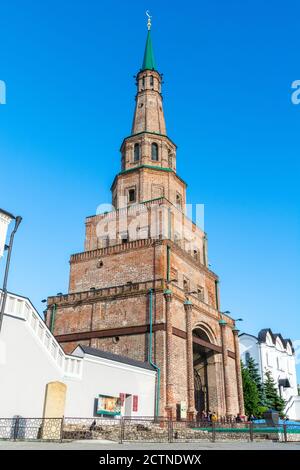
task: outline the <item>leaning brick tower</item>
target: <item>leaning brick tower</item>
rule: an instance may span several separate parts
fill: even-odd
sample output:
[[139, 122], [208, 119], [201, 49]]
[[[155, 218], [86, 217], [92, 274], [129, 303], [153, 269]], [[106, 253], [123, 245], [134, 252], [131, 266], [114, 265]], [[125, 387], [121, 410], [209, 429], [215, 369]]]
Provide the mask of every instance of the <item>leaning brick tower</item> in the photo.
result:
[[176, 171], [176, 145], [167, 134], [163, 108], [162, 77], [155, 64], [151, 35], [151, 26], [148, 21], [148, 32], [143, 63], [136, 77], [137, 94], [131, 134], [123, 140], [121, 147], [121, 171], [116, 175], [112, 184], [112, 211], [86, 218], [85, 251], [71, 255], [69, 293], [48, 297], [46, 322], [66, 352], [71, 352], [79, 343], [143, 361], [149, 361], [157, 369], [156, 414], [177, 417], [179, 411], [186, 408], [188, 418], [193, 419], [196, 414], [209, 409], [221, 415], [230, 415], [244, 412], [237, 329], [232, 319], [220, 312], [218, 276], [209, 269], [207, 258], [207, 238], [205, 233], [185, 215], [186, 184]]

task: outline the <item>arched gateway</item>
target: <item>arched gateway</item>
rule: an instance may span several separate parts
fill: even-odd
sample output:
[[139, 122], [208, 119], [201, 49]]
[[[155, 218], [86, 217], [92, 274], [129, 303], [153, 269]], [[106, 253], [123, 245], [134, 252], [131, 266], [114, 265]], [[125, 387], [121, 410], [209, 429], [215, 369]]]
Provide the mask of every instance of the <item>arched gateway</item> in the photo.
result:
[[216, 348], [208, 334], [202, 327], [196, 327], [193, 331], [193, 356], [194, 378], [194, 387], [195, 401], [196, 417], [200, 418], [203, 412], [214, 411], [218, 400], [216, 383], [217, 375], [216, 371], [217, 353]]

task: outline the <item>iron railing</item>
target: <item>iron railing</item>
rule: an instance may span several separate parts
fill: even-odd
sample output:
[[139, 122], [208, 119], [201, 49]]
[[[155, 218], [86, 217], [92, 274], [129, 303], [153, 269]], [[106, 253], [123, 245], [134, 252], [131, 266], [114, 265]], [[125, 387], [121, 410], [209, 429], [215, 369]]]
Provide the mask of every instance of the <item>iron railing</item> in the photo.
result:
[[55, 441], [78, 440], [104, 440], [123, 443], [124, 442], [192, 442], [209, 441], [213, 442], [226, 439], [253, 441], [260, 439], [278, 440], [283, 442], [294, 441], [300, 441], [300, 423], [287, 423], [276, 425], [270, 425], [265, 423], [245, 422], [237, 422], [233, 420], [224, 420], [216, 422], [206, 421], [177, 421], [162, 417], [155, 418], [147, 417], [141, 417], [131, 418], [127, 417], [115, 418], [77, 418], [73, 417], [55, 418], [26, 418], [18, 416], [11, 418], [0, 418], [0, 440], [40, 440]]
[[52, 441], [54, 440], [58, 441], [62, 439], [62, 428], [63, 420], [60, 418], [25, 418], [17, 416], [13, 418], [0, 418], [0, 439], [23, 440], [48, 440]]

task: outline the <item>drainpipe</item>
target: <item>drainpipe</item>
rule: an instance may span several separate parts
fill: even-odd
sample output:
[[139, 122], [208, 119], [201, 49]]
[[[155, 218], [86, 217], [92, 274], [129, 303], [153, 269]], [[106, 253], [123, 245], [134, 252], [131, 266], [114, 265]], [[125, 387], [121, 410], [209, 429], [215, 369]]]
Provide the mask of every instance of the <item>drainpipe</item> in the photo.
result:
[[52, 309], [51, 317], [50, 330], [52, 334], [54, 330], [55, 321], [57, 306], [56, 304], [53, 304]]
[[150, 330], [149, 335], [148, 357], [148, 361], [151, 366], [154, 367], [157, 372], [157, 382], [156, 395], [155, 412], [155, 416], [157, 417], [159, 416], [159, 412], [160, 390], [160, 369], [156, 364], [152, 362], [152, 347], [153, 325], [153, 289], [149, 289], [149, 319], [150, 327], [149, 325]]

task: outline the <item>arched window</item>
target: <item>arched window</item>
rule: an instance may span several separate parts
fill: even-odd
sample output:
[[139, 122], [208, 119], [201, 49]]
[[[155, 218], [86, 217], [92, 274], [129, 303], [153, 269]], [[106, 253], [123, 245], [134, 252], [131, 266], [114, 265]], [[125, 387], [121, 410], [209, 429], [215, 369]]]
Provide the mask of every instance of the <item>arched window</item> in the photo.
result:
[[134, 146], [134, 161], [136, 161], [134, 162], [139, 161], [140, 157], [140, 146], [137, 142]]
[[154, 84], [154, 79], [152, 75], [150, 77], [150, 86], [152, 86], [153, 88]]
[[151, 150], [151, 157], [153, 161], [158, 161], [158, 145], [156, 143], [152, 143]]

